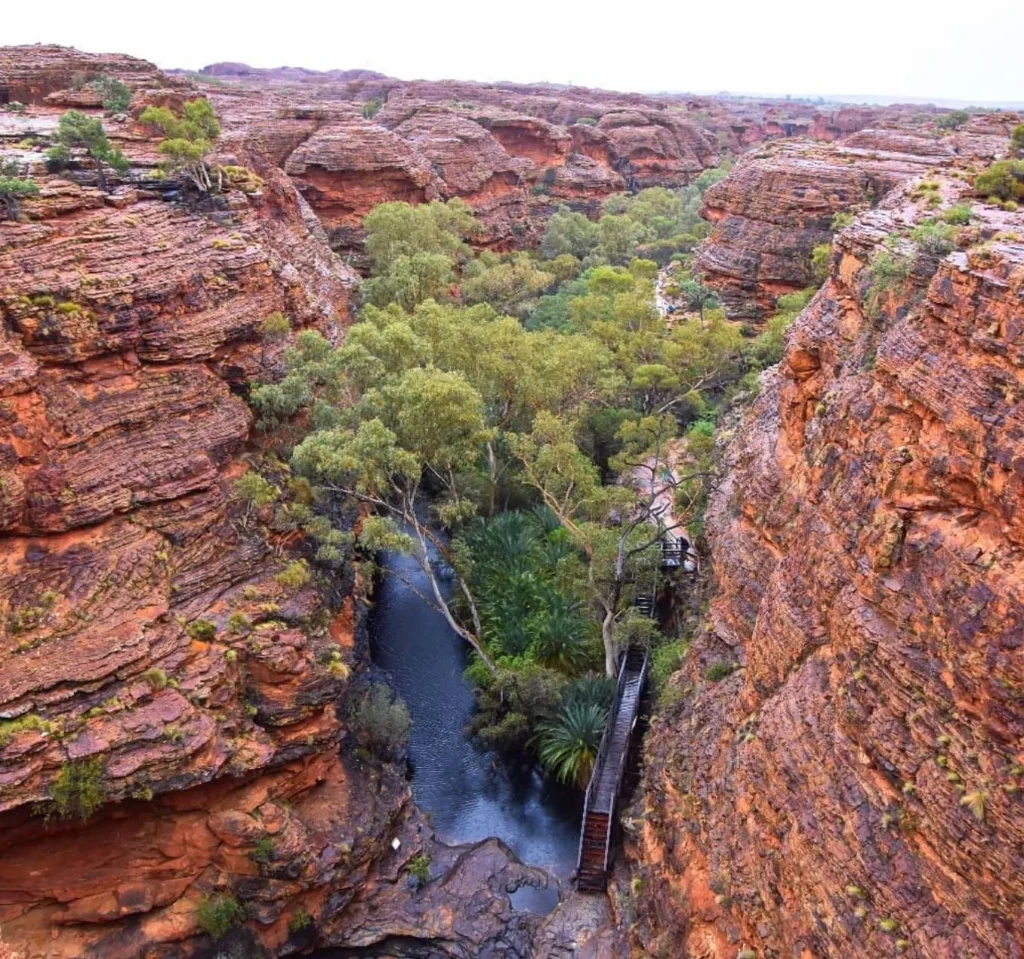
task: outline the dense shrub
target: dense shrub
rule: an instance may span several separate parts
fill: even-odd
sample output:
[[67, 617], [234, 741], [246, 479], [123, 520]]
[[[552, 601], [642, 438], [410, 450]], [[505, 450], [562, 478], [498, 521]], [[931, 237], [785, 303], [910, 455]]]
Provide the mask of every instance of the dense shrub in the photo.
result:
[[907, 257], [889, 250], [881, 250], [875, 256], [869, 268], [870, 280], [866, 296], [866, 305], [870, 315], [876, 317], [880, 316], [883, 300], [887, 295], [902, 288], [910, 276], [912, 263]]
[[304, 559], [298, 559], [288, 563], [286, 567], [275, 576], [276, 582], [289, 592], [293, 593], [298, 591], [310, 583], [312, 576], [308, 562]]
[[351, 715], [352, 729], [360, 744], [382, 759], [391, 760], [397, 757], [405, 746], [411, 724], [411, 720], [406, 706], [388, 686], [376, 682], [359, 698]]
[[968, 224], [972, 217], [971, 209], [969, 204], [957, 204], [944, 211], [941, 217], [945, 223], [956, 226], [963, 226]]
[[89, 86], [101, 96], [104, 109], [114, 113], [122, 113], [128, 110], [131, 100], [131, 91], [124, 83], [110, 76], [103, 75], [90, 82]]
[[970, 114], [963, 110], [956, 110], [941, 117], [936, 121], [936, 125], [939, 129], [948, 130], [955, 130], [965, 125], [970, 120]]
[[1019, 158], [1024, 158], [1024, 123], [1020, 123], [1013, 131], [1011, 137], [1011, 146], [1010, 151], [1012, 156]]
[[943, 256], [954, 249], [957, 236], [960, 232], [959, 227], [947, 223], [927, 220], [921, 223], [912, 230], [911, 237], [920, 248], [927, 253], [938, 256]]
[[715, 661], [710, 664], [705, 671], [705, 677], [708, 681], [717, 682], [731, 675], [736, 669], [736, 665], [722, 661]]
[[186, 627], [186, 633], [192, 638], [202, 641], [209, 642], [216, 638], [217, 630], [216, 625], [212, 622], [203, 619], [199, 619], [189, 623]]
[[1024, 160], [1001, 160], [994, 163], [986, 170], [976, 177], [974, 187], [978, 194], [987, 198], [996, 198], [1002, 201], [1024, 201]]
[[371, 99], [363, 103], [361, 110], [362, 116], [368, 120], [372, 120], [383, 107], [383, 102], [379, 99]]
[[280, 494], [280, 489], [255, 470], [250, 469], [237, 480], [233, 486], [234, 495], [249, 508], [260, 509], [276, 501]]
[[831, 243], [825, 243], [814, 246], [811, 258], [811, 272], [812, 278], [816, 285], [821, 285], [828, 277], [830, 268], [831, 252]]

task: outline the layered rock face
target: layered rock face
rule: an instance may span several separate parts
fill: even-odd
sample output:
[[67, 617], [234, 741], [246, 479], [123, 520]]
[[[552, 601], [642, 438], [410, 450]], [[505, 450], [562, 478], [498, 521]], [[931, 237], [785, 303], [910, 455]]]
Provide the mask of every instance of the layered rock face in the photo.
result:
[[942, 208], [965, 199], [965, 183], [950, 170], [932, 177], [934, 191], [906, 182], [836, 237], [829, 280], [794, 325], [780, 369], [766, 374], [762, 391], [731, 444], [722, 483], [713, 497], [707, 523], [719, 586], [707, 626], [672, 685], [647, 742], [645, 793], [630, 835], [643, 890], [639, 938], [650, 954], [722, 957], [741, 955], [877, 957], [896, 954], [945, 959], [1021, 955], [1024, 840], [1021, 690], [1024, 686], [1024, 445], [1022, 331], [1024, 327], [1024, 216], [972, 203], [973, 219], [949, 254], [914, 243], [909, 231], [936, 210], [926, 194], [936, 192]]
[[0, 47], [0, 104], [45, 102], [71, 106], [101, 106], [102, 96], [86, 84], [88, 80], [106, 76], [119, 80], [133, 91], [158, 88], [171, 89], [186, 86], [181, 79], [165, 74], [147, 61], [123, 55], [91, 54], [60, 46], [41, 45]]
[[914, 177], [929, 176], [957, 165], [988, 161], [1002, 151], [1015, 119], [1012, 115], [976, 117], [957, 134], [940, 136], [926, 116], [911, 119], [915, 126], [859, 130], [828, 145], [805, 140], [777, 143], [747, 154], [727, 177], [706, 191], [703, 215], [716, 225], [710, 238], [696, 251], [695, 264], [719, 295], [730, 317], [759, 320], [772, 311], [777, 297], [812, 285], [811, 256], [814, 247], [831, 240], [834, 214], [855, 212], [877, 204], [892, 187]]
[[758, 319], [771, 311], [777, 297], [812, 285], [811, 254], [815, 246], [831, 241], [834, 214], [866, 208], [878, 202], [894, 185], [908, 178], [949, 166], [955, 155], [951, 138], [906, 134], [892, 130], [864, 130], [831, 146], [804, 140], [778, 144], [743, 158], [729, 175], [706, 191], [703, 216], [715, 224], [711, 237], [697, 250], [695, 265], [704, 275], [705, 281], [717, 291], [729, 316]]

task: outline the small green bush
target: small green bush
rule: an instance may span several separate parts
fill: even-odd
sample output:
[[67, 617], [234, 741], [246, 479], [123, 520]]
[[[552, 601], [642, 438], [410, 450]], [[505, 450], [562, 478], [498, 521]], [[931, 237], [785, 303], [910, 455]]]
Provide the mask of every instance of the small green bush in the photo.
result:
[[994, 163], [975, 178], [974, 188], [979, 195], [986, 198], [995, 198], [1002, 201], [1017, 201], [1024, 200], [1024, 160], [1001, 160]]
[[589, 126], [596, 126], [598, 122], [594, 117], [584, 116], [579, 118], [574, 122], [578, 125]]
[[363, 103], [361, 111], [364, 118], [368, 120], [372, 120], [382, 108], [384, 104], [380, 99], [372, 99]]
[[717, 682], [731, 675], [736, 669], [736, 665], [723, 661], [717, 661], [710, 664], [706, 670], [704, 675], [707, 680], [713, 682]]
[[651, 682], [654, 690], [660, 691], [668, 680], [680, 667], [682, 659], [688, 648], [689, 643], [681, 639], [673, 642], [666, 643], [654, 649], [649, 673]]
[[874, 258], [869, 268], [871, 277], [866, 297], [866, 304], [869, 314], [874, 317], [880, 316], [883, 298], [889, 293], [902, 287], [909, 278], [912, 264], [907, 257], [883, 249]]
[[90, 82], [89, 86], [101, 96], [104, 109], [114, 113], [122, 113], [128, 110], [131, 100], [131, 91], [124, 83], [110, 76], [103, 75]]
[[191, 638], [207, 642], [211, 641], [216, 637], [217, 629], [215, 624], [207, 620], [200, 619], [189, 623], [186, 627], [186, 632]]
[[252, 622], [250, 618], [244, 614], [236, 612], [230, 615], [227, 621], [227, 626], [228, 632], [235, 634], [242, 633], [250, 630], [252, 626]]
[[291, 324], [288, 318], [281, 312], [273, 312], [264, 319], [261, 328], [262, 339], [267, 343], [278, 343], [286, 339], [291, 330]]
[[849, 212], [837, 212], [832, 219], [831, 228], [833, 232], [839, 232], [852, 224], [855, 218], [854, 214]]
[[811, 258], [811, 273], [814, 283], [819, 286], [827, 280], [829, 274], [831, 257], [831, 243], [824, 243], [814, 246]]
[[353, 731], [360, 743], [383, 759], [390, 759], [397, 755], [406, 743], [411, 722], [408, 710], [403, 701], [396, 696], [387, 685], [376, 683], [360, 698], [352, 715], [352, 725]]
[[249, 855], [252, 860], [261, 863], [269, 863], [275, 856], [276, 852], [276, 848], [272, 838], [268, 835], [264, 834], [255, 841]]
[[149, 684], [153, 691], [157, 692], [166, 688], [168, 684], [168, 678], [166, 672], [162, 669], [156, 667], [152, 667], [143, 673], [143, 677]]
[[312, 576], [308, 562], [304, 559], [299, 559], [291, 562], [275, 576], [276, 582], [289, 592], [296, 592], [310, 583]]
[[970, 116], [965, 110], [958, 110], [947, 114], [937, 120], [936, 125], [939, 129], [948, 130], [955, 130], [965, 125], [970, 120]]
[[39, 195], [39, 187], [29, 178], [20, 176], [20, 167], [16, 160], [0, 159], [0, 202], [3, 206], [9, 220], [16, 220], [20, 214], [21, 200]]
[[1020, 123], [1013, 131], [1011, 135], [1011, 155], [1017, 158], [1024, 158], [1024, 123]]
[[431, 857], [424, 855], [417, 855], [410, 860], [407, 867], [408, 873], [415, 878], [419, 886], [425, 885], [429, 880], [429, 869], [431, 862]]
[[198, 925], [203, 932], [215, 940], [223, 938], [230, 930], [245, 921], [246, 916], [245, 909], [235, 896], [228, 894], [221, 894], [213, 896], [204, 896], [199, 904], [196, 916]]
[[63, 766], [50, 791], [54, 814], [63, 819], [80, 818], [84, 823], [104, 803], [105, 795], [103, 784], [104, 767], [98, 759], [93, 761], [68, 763]]
[[265, 478], [257, 471], [250, 469], [234, 483], [233, 490], [235, 496], [249, 508], [260, 509], [274, 502], [280, 496], [280, 489]]
[[949, 208], [942, 213], [942, 218], [945, 223], [955, 226], [962, 226], [966, 225], [970, 222], [972, 215], [969, 204], [959, 204]]
[[959, 227], [933, 220], [926, 220], [914, 228], [911, 233], [911, 237], [921, 249], [932, 255], [943, 256], [952, 251], [959, 233]]
[[288, 927], [290, 933], [294, 935], [299, 933], [311, 927], [314, 922], [313, 918], [308, 911], [301, 907], [299, 907], [289, 920]]

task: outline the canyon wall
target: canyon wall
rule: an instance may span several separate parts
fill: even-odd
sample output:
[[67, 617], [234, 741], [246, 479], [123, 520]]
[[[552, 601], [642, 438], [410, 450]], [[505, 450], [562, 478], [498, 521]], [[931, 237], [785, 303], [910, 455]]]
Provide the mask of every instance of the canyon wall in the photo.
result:
[[[0, 52], [0, 99], [26, 107], [0, 111], [0, 149], [30, 169], [40, 194], [23, 202], [20, 219], [0, 224], [0, 930], [22, 959], [129, 959], [208, 954], [211, 940], [200, 934], [203, 903], [238, 903], [247, 919], [219, 945], [251, 955], [289, 953], [316, 943], [358, 947], [423, 940], [439, 955], [484, 955], [530, 939], [539, 920], [512, 911], [507, 892], [548, 878], [519, 864], [500, 842], [453, 850], [435, 843], [400, 774], [354, 749], [344, 724], [346, 697], [367, 657], [353, 569], [335, 574], [328, 590], [282, 578], [296, 536], [276, 532], [231, 493], [249, 458], [264, 453], [244, 396], [250, 383], [279, 375], [282, 345], [262, 343], [260, 325], [273, 312], [338, 342], [349, 320], [348, 293], [355, 279], [331, 251], [318, 220], [285, 174], [242, 137], [224, 137], [217, 160], [252, 170], [216, 198], [198, 203], [175, 184], [148, 178], [158, 160], [156, 145], [133, 119], [147, 103], [178, 103], [195, 90], [140, 61], [34, 46]], [[82, 80], [101, 75], [121, 78], [133, 92], [131, 114], [103, 122], [133, 167], [104, 193], [90, 164], [58, 176], [46, 172], [40, 150], [68, 105], [97, 112], [97, 93]], [[432, 875], [445, 878], [421, 894], [408, 887], [405, 866], [418, 853], [432, 857]]]
[[[835, 237], [828, 280], [795, 323], [780, 367], [764, 374], [760, 395], [735, 432], [706, 519], [719, 589], [706, 624], [664, 696], [646, 745], [645, 791], [626, 824], [637, 903], [636, 938], [651, 956], [906, 956], [948, 959], [1021, 956], [1024, 845], [1023, 662], [1024, 607], [1024, 215], [970, 200], [970, 169], [994, 147], [1007, 149], [1001, 121], [978, 119], [959, 138], [956, 159], [927, 164], [928, 180], [906, 179]], [[947, 247], [911, 235], [914, 227], [958, 202], [970, 204], [972, 220]], [[878, 134], [864, 148], [883, 149]]]

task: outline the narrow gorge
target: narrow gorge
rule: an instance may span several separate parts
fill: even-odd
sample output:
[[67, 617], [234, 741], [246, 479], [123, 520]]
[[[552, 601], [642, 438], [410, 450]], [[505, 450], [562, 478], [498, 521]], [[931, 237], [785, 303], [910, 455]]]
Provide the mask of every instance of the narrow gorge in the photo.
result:
[[[0, 958], [28, 959], [317, 956], [482, 959], [731, 959], [892, 956], [961, 959], [1024, 956], [1024, 692], [1024, 211], [1024, 126], [1015, 112], [604, 91], [570, 86], [399, 80], [366, 70], [261, 69], [224, 61], [186, 75], [133, 57], [41, 45], [0, 48], [0, 402]], [[642, 647], [652, 663], [605, 894], [574, 889], [582, 800], [609, 711], [619, 653]], [[664, 563], [666, 537], [682, 558]]]

